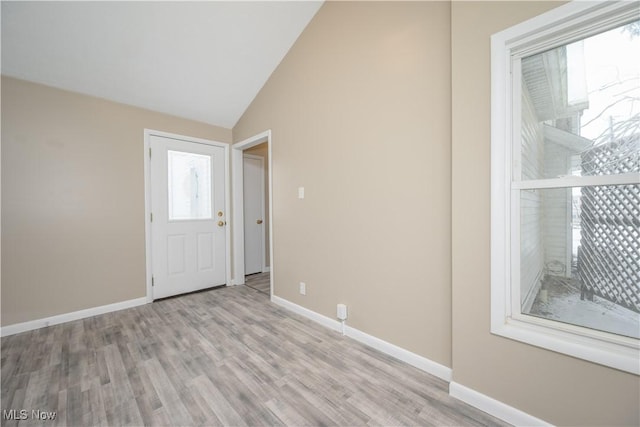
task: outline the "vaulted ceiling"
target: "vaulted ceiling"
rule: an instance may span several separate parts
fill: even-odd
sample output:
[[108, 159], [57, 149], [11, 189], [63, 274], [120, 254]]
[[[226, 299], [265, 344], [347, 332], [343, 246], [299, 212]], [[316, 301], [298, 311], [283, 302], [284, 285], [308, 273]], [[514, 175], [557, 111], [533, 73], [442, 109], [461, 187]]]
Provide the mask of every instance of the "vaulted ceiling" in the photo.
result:
[[322, 4], [321, 1], [243, 2], [204, 1], [200, 2], [84, 2], [12, 2], [2, 1], [2, 74], [51, 86], [229, 128], [233, 127]]

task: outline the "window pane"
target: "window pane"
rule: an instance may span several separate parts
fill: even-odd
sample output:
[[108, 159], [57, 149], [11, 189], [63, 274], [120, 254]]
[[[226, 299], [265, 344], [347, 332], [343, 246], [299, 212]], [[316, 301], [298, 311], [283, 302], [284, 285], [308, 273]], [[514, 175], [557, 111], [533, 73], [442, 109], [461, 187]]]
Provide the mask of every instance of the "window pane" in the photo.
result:
[[640, 59], [640, 20], [588, 38], [522, 59], [521, 179], [555, 178], [568, 175], [577, 175], [581, 176], [640, 172]]
[[168, 186], [169, 220], [206, 219], [211, 219], [211, 156], [168, 150]]
[[619, 185], [521, 191], [521, 246], [520, 250], [521, 308], [522, 313], [636, 338], [640, 338], [640, 185]]

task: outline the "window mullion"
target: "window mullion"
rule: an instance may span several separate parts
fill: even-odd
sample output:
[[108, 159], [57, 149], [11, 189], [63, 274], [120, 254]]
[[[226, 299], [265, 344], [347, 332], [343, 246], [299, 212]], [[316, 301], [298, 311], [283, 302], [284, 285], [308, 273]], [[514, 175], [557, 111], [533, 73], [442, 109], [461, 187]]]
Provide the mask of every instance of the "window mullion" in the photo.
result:
[[603, 185], [627, 185], [640, 184], [640, 174], [636, 173], [626, 173], [624, 174], [588, 176], [570, 176], [555, 178], [519, 181], [513, 180], [510, 188], [519, 190], [534, 189], [577, 187]]

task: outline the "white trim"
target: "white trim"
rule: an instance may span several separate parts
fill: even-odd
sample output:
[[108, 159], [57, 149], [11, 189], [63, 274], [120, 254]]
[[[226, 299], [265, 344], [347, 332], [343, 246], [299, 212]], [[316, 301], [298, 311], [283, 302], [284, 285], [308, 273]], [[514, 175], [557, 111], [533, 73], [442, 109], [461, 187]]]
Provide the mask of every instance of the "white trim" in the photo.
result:
[[143, 155], [144, 161], [144, 193], [145, 215], [144, 225], [145, 241], [145, 272], [146, 294], [147, 302], [153, 302], [152, 272], [151, 243], [151, 223], [150, 219], [151, 211], [151, 196], [150, 163], [150, 136], [152, 131], [145, 129], [144, 132], [144, 151]]
[[[261, 197], [261, 216], [263, 220], [263, 224], [266, 216], [266, 212], [265, 205], [266, 201], [265, 194], [265, 181], [264, 177], [265, 165], [265, 160], [263, 156], [256, 155], [252, 154], [247, 154], [243, 152], [243, 159], [247, 158], [260, 161], [261, 173], [260, 179]], [[266, 255], [267, 251], [265, 247], [266, 237], [266, 227], [263, 226], [261, 236], [261, 272], [265, 272], [266, 264]], [[244, 197], [244, 190], [243, 194]]]
[[240, 285], [245, 283], [244, 264], [244, 219], [243, 215], [244, 211], [243, 194], [243, 151], [258, 145], [267, 141], [268, 151], [268, 175], [269, 219], [269, 241], [270, 269], [271, 273], [270, 278], [270, 296], [273, 297], [274, 287], [274, 239], [273, 226], [274, 222], [273, 209], [273, 190], [272, 145], [271, 130], [268, 130], [236, 143], [231, 146], [233, 218], [232, 224], [233, 230], [233, 236], [234, 278], [232, 283], [235, 285]]
[[37, 329], [73, 321], [108, 313], [143, 305], [149, 303], [146, 297], [138, 298], [115, 303], [52, 316], [44, 318], [6, 326], [1, 328], [0, 336], [3, 337]]
[[271, 130], [267, 130], [268, 156], [268, 189], [269, 211], [269, 254], [270, 264], [269, 268], [270, 276], [270, 297], [274, 297], [274, 275], [273, 271], [274, 259], [274, 237], [273, 226], [274, 222], [273, 207], [273, 177], [272, 158], [273, 160], [272, 151], [272, 143]]
[[244, 198], [243, 155], [242, 151], [232, 146], [232, 177], [233, 207], [232, 217], [233, 241], [234, 278], [233, 285], [241, 285], [245, 283], [244, 252]]
[[232, 285], [232, 264], [231, 259], [232, 255], [231, 250], [231, 227], [228, 223], [229, 222], [232, 204], [231, 203], [231, 174], [230, 169], [231, 165], [230, 150], [230, 144], [226, 143], [222, 143], [225, 151], [225, 197], [225, 217], [227, 218], [227, 225], [225, 228], [225, 234], [226, 246], [225, 251], [226, 285]]
[[510, 316], [511, 286], [506, 282], [510, 275], [510, 249], [511, 232], [504, 224], [510, 224], [509, 216], [511, 211], [511, 204], [510, 193], [508, 185], [511, 181], [511, 171], [512, 149], [511, 144], [507, 144], [508, 137], [511, 133], [512, 120], [504, 120], [507, 115], [507, 111], [511, 111], [510, 103], [511, 97], [511, 85], [504, 83], [510, 81], [510, 62], [506, 51], [504, 47], [509, 34], [501, 33], [491, 35], [491, 217], [490, 267], [491, 275], [491, 332], [503, 325], [506, 317]]
[[263, 269], [262, 273], [263, 271], [263, 273], [270, 272], [271, 270], [270, 266], [265, 266]]
[[271, 298], [271, 302], [317, 323], [334, 331], [339, 332], [341, 331], [341, 323], [335, 320], [325, 316], [280, 297], [273, 295]]
[[438, 363], [400, 347], [363, 332], [347, 325], [345, 329], [347, 336], [366, 345], [382, 352], [448, 382], [452, 380], [452, 369], [448, 367]]
[[514, 181], [511, 185], [512, 189], [520, 190], [523, 189], [537, 189], [560, 188], [579, 187], [601, 185], [627, 185], [640, 184], [640, 173], [628, 173], [613, 175], [576, 176], [570, 176], [548, 179], [540, 179], [521, 181]]
[[[519, 176], [512, 177], [512, 170], [518, 170], [520, 159], [512, 155], [519, 145], [511, 143], [520, 137], [513, 134], [519, 109], [514, 107], [519, 98], [514, 100], [514, 95], [520, 88], [517, 72], [520, 58], [602, 31], [640, 16], [637, 2], [587, 2], [575, 1], [493, 35], [491, 39], [491, 333], [625, 371], [640, 375], [640, 341], [604, 332], [520, 314], [519, 257], [511, 254], [511, 248], [519, 248], [519, 191], [529, 189], [574, 187], [588, 185], [619, 185], [640, 183], [640, 175], [632, 173], [614, 176], [576, 177], [570, 176], [551, 179], [519, 181]], [[515, 75], [511, 76], [513, 66]]]
[[[150, 161], [149, 153], [150, 145], [150, 137], [155, 136], [174, 139], [182, 141], [202, 144], [224, 148], [225, 180], [225, 210], [228, 219], [228, 214], [231, 210], [231, 188], [230, 165], [230, 144], [223, 142], [193, 137], [177, 134], [149, 129], [144, 129], [144, 167], [145, 229], [146, 295], [147, 302], [153, 302], [152, 273], [151, 226], [150, 214], [151, 216], [151, 194]], [[232, 284], [231, 275], [231, 227], [227, 226], [225, 231], [226, 235], [225, 260], [225, 280], [227, 285]]]
[[636, 340], [600, 331], [590, 330], [576, 326], [550, 320], [527, 316], [526, 320], [511, 318], [504, 320], [502, 325], [492, 327], [492, 333], [554, 351], [615, 368], [640, 376], [640, 351]]
[[487, 413], [493, 416], [516, 426], [552, 426], [548, 422], [544, 421], [506, 404], [455, 382], [449, 383], [449, 395]]
[[637, 2], [628, 0], [616, 1], [589, 1], [575, 0], [544, 13], [493, 35], [492, 39], [496, 38], [501, 40], [515, 56], [520, 58], [551, 49], [607, 30], [611, 28], [633, 20], [637, 20], [638, 11]]
[[[349, 326], [345, 327], [345, 335], [366, 345], [404, 362], [419, 369], [446, 381], [451, 381], [452, 375], [452, 369], [402, 348]], [[271, 301], [276, 304], [291, 311], [318, 323], [336, 332], [341, 332], [342, 324], [338, 321], [320, 314], [284, 299], [276, 296], [272, 296]]]

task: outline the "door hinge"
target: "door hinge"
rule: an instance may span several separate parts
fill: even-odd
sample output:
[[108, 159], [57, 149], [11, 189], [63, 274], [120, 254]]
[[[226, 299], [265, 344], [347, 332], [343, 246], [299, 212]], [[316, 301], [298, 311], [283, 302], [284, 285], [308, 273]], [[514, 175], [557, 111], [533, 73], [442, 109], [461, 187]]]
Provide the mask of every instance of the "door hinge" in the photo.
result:
[[151, 158], [152, 149], [150, 147], [149, 150], [149, 158]]
[[153, 215], [154, 214], [150, 213], [150, 222], [153, 222]]
[[155, 286], [154, 283], [154, 278], [152, 275], [152, 287]]

